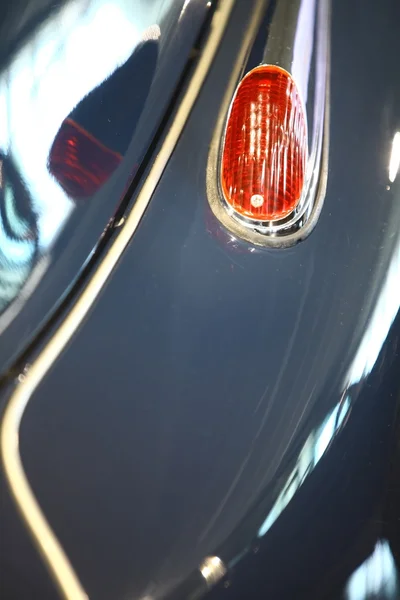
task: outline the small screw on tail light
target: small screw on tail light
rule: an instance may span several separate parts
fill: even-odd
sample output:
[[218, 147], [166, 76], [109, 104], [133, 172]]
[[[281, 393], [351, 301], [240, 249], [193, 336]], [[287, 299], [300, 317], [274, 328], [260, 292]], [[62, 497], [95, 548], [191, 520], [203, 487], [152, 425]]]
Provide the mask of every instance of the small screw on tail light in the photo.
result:
[[272, 65], [262, 65], [249, 72], [239, 84], [231, 106], [227, 122], [221, 160], [221, 186], [225, 200], [236, 213], [249, 219], [263, 222], [283, 219], [295, 209], [300, 199], [304, 183], [308, 149], [307, 138], [307, 123], [302, 101], [294, 80], [285, 69]]

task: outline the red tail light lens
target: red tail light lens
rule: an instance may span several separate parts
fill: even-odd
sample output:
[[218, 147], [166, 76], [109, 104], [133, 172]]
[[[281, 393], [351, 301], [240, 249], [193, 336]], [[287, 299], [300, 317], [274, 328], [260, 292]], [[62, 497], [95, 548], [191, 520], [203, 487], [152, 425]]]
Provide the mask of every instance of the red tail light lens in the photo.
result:
[[280, 67], [269, 65], [262, 65], [249, 72], [241, 82], [235, 95], [228, 119], [222, 155], [221, 178], [223, 192], [226, 200], [238, 213], [249, 218], [263, 221], [280, 220], [293, 211], [300, 199], [304, 181], [307, 156], [307, 125], [302, 102], [296, 86], [290, 74]]

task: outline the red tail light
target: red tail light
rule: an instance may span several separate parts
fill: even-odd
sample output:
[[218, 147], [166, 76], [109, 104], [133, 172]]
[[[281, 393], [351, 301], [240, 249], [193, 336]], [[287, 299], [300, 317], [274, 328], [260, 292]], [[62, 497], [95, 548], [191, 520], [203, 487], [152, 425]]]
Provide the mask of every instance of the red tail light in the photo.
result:
[[222, 155], [221, 174], [222, 189], [226, 200], [233, 209], [245, 217], [261, 221], [269, 221], [282, 219], [294, 210], [300, 199], [304, 182], [308, 149], [307, 142], [307, 125], [302, 102], [296, 86], [290, 74], [280, 67], [269, 65], [262, 65], [249, 72], [240, 83], [233, 101], [228, 119]]

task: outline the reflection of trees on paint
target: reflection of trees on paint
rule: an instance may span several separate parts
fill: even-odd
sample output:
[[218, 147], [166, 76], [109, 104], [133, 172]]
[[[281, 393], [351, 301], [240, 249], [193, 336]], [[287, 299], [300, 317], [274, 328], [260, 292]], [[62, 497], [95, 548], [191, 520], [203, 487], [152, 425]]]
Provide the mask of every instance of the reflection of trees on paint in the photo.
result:
[[34, 211], [29, 193], [20, 178], [10, 158], [0, 154], [1, 175], [0, 180], [0, 313], [4, 311], [12, 300], [16, 297], [28, 278], [30, 273], [34, 266], [38, 255], [38, 237], [37, 216]]

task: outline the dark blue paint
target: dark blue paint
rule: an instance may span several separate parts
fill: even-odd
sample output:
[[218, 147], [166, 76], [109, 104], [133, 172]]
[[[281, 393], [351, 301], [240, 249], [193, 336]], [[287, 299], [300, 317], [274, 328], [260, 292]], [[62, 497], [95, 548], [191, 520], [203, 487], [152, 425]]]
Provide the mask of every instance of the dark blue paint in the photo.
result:
[[[399, 542], [398, 527], [399, 505], [388, 515], [388, 498], [398, 496], [399, 485], [398, 470], [400, 465], [395, 444], [399, 431], [399, 423], [394, 413], [399, 396], [398, 376], [400, 363], [396, 348], [398, 334], [393, 332], [388, 338], [377, 367], [355, 392], [354, 404], [347, 424], [286, 509], [264, 537], [250, 547], [244, 559], [235, 566], [228, 579], [230, 586], [218, 585], [210, 595], [210, 599], [269, 598], [309, 600], [322, 598], [332, 600], [366, 600], [377, 597], [387, 600], [397, 600], [400, 588], [394, 584], [397, 593], [389, 593], [389, 581], [397, 576], [381, 561], [370, 568], [369, 574], [358, 574], [358, 578], [365, 579], [370, 595], [363, 596], [361, 586], [361, 595], [349, 596], [348, 580], [362, 563], [370, 557], [376, 544], [381, 540], [389, 543], [395, 557]], [[385, 594], [385, 585], [376, 585], [382, 579], [388, 588]], [[376, 586], [379, 596], [371, 595]], [[396, 328], [400, 326], [398, 318]]]
[[[400, 213], [399, 182], [388, 187], [387, 171], [391, 142], [399, 123], [398, 38], [395, 26], [398, 3], [387, 0], [379, 4], [334, 2], [333, 21], [330, 173], [325, 205], [317, 227], [306, 241], [286, 251], [256, 250], [230, 238], [210, 213], [205, 192], [205, 169], [214, 126], [244, 22], [254, 3], [237, 3], [227, 34], [192, 114], [140, 226], [92, 312], [33, 397], [22, 425], [21, 443], [24, 462], [38, 498], [92, 598], [162, 596], [193, 571], [205, 555], [217, 553], [233, 567], [227, 580], [210, 593], [212, 598], [342, 599], [347, 578], [369, 556], [379, 538], [389, 539], [398, 561], [398, 538], [396, 534], [399, 462], [394, 444], [399, 432], [396, 414], [399, 396], [399, 319], [387, 321], [388, 297], [379, 323], [376, 314], [388, 289], [388, 277], [397, 265]], [[347, 394], [350, 408], [330, 446], [266, 534], [257, 540], [257, 532], [291, 476], [306, 442]], [[371, 86], [371, 73], [380, 72], [380, 85]], [[354, 367], [356, 355], [363, 366]]]

